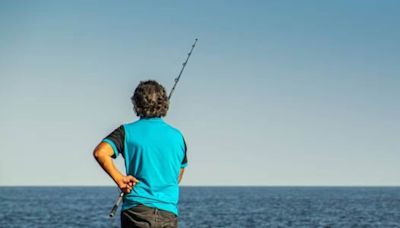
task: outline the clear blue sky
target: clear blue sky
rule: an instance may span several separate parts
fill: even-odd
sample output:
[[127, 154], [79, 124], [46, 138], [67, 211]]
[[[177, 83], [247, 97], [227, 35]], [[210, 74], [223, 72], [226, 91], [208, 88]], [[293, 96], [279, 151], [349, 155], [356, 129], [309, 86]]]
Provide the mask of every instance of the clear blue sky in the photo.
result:
[[400, 185], [400, 63], [400, 1], [158, 1], [88, 1], [0, 1], [0, 8], [0, 185], [109, 185], [114, 184], [92, 158], [92, 150], [101, 139], [120, 124], [136, 120], [129, 98], [139, 81], [151, 78], [159, 81], [169, 90], [194, 39], [198, 37], [199, 41], [180, 83], [173, 97], [167, 121], [182, 130], [187, 139], [189, 164], [183, 184], [188, 185]]

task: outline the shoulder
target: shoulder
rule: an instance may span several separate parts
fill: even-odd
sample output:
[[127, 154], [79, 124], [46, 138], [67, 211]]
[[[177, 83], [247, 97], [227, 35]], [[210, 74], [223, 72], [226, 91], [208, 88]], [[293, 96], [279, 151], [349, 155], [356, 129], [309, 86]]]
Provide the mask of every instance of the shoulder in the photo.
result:
[[139, 119], [138, 121], [137, 119], [136, 121], [125, 123], [120, 126], [123, 127], [125, 129], [127, 129], [135, 127], [139, 125], [140, 123]]
[[183, 135], [181, 131], [180, 129], [179, 131], [179, 129], [164, 121], [165, 126], [173, 133], [179, 135], [183, 137]]

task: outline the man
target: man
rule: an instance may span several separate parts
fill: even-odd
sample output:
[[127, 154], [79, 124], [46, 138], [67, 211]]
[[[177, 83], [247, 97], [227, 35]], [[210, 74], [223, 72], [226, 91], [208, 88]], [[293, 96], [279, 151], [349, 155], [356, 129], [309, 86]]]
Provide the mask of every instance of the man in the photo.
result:
[[[140, 82], [131, 98], [135, 113], [140, 119], [134, 122], [122, 125], [106, 137], [94, 150], [94, 157], [105, 171], [125, 194], [122, 207], [121, 222], [121, 227], [178, 227], [178, 214], [179, 184], [182, 178], [187, 163], [186, 152], [186, 143], [180, 131], [167, 124], [161, 117], [166, 116], [169, 105], [167, 95], [163, 86], [152, 80]], [[124, 157], [127, 176], [123, 175], [114, 164], [112, 158], [116, 158], [120, 154]]]

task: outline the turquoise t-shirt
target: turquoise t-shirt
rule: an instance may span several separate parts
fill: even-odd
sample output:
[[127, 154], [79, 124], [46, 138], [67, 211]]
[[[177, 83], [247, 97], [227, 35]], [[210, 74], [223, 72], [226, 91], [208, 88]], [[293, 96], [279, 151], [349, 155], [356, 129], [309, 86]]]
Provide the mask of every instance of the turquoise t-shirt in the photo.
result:
[[160, 118], [142, 118], [132, 123], [122, 125], [103, 140], [111, 145], [114, 151], [116, 158], [120, 153], [124, 157], [127, 175], [131, 175], [139, 180], [130, 193], [125, 195], [123, 202], [122, 211], [131, 208], [140, 204], [168, 211], [178, 215], [178, 209], [179, 191], [178, 180], [180, 169], [187, 166], [186, 147], [185, 141], [180, 131], [169, 125]]

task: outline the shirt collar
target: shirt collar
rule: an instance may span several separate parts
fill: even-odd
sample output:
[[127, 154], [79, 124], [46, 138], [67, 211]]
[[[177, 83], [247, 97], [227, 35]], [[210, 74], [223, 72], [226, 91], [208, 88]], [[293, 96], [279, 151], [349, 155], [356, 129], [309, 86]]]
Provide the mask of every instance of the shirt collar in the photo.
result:
[[139, 119], [142, 121], [157, 122], [163, 121], [162, 118], [158, 117], [145, 118], [143, 117]]

